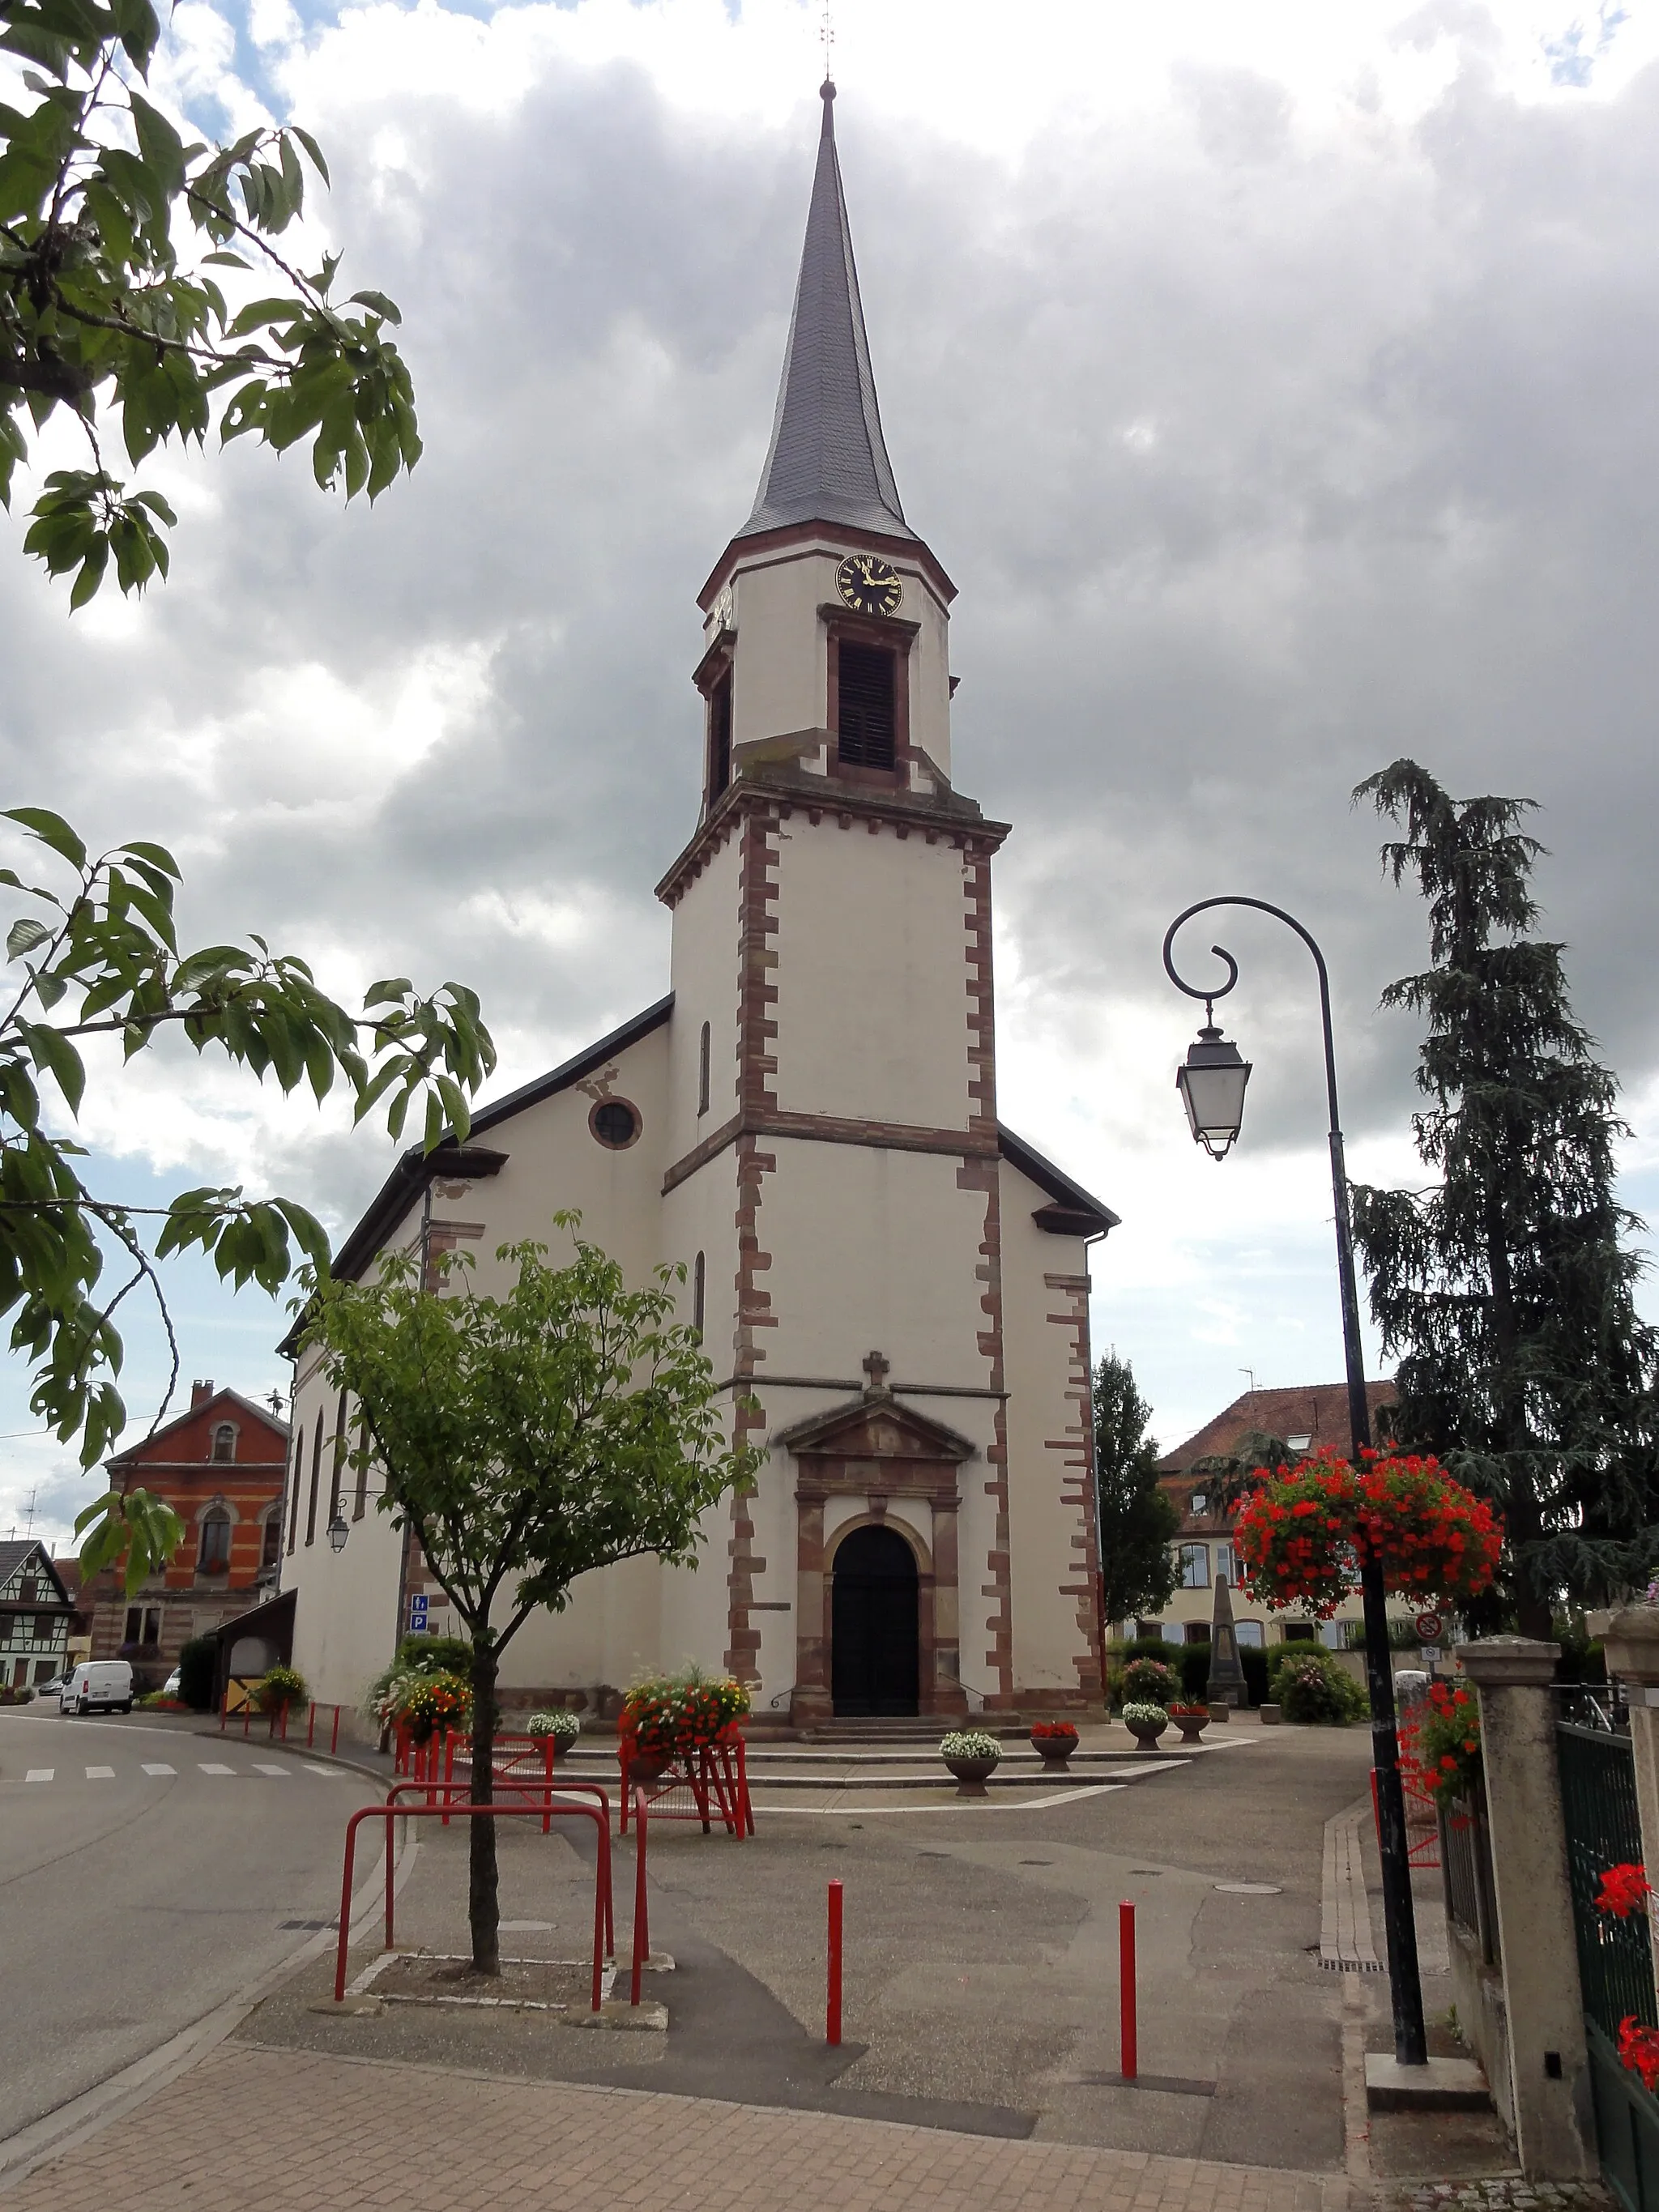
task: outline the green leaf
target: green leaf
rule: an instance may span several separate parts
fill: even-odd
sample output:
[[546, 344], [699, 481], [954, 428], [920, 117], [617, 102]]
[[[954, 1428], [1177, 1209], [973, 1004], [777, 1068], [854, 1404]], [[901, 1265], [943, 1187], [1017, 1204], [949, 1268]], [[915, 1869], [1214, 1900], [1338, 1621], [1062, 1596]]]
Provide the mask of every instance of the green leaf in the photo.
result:
[[52, 935], [52, 931], [39, 921], [30, 917], [20, 918], [13, 926], [7, 938], [7, 956], [9, 960], [15, 959]]
[[84, 1090], [85, 1071], [78, 1052], [65, 1036], [48, 1025], [21, 1023], [15, 1025], [38, 1071], [52, 1073], [72, 1114], [77, 1114]]
[[401, 325], [401, 314], [395, 303], [386, 294], [374, 290], [362, 290], [349, 295], [353, 303], [364, 305], [387, 321], [396, 325]]
[[318, 143], [310, 132], [295, 125], [289, 125], [289, 131], [304, 149], [326, 185], [331, 182], [327, 165]]
[[168, 121], [137, 91], [129, 88], [128, 97], [143, 160], [156, 174], [169, 198], [182, 191], [185, 179], [184, 142]]
[[16, 821], [39, 840], [59, 854], [78, 869], [84, 868], [87, 856], [85, 846], [70, 825], [59, 816], [49, 810], [30, 807], [0, 810], [0, 817]]

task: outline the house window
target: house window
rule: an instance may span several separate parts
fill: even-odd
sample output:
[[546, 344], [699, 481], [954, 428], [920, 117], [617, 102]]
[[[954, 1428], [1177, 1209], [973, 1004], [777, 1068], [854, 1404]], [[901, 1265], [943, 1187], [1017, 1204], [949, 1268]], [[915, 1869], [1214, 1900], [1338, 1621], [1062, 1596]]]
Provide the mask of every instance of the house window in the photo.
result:
[[268, 1514], [264, 1525], [261, 1559], [261, 1572], [273, 1570], [278, 1564], [282, 1533], [279, 1507]]
[[294, 1553], [296, 1545], [304, 1456], [304, 1431], [295, 1421], [293, 1456], [289, 1479], [292, 1486], [289, 1504], [289, 1521], [286, 1549], [290, 1555]]
[[700, 1039], [697, 1113], [700, 1116], [708, 1112], [710, 1098], [711, 1026], [706, 1020], [702, 1025]]
[[1134, 1625], [1136, 1638], [1142, 1640], [1165, 1640], [1165, 1625], [1160, 1620], [1147, 1620], [1137, 1619]]
[[693, 1274], [692, 1327], [700, 1340], [703, 1335], [705, 1322], [706, 1261], [704, 1253], [699, 1250], [695, 1258]]
[[210, 1456], [213, 1462], [233, 1462], [235, 1455], [236, 1430], [234, 1425], [228, 1422], [216, 1425], [213, 1430]]
[[837, 740], [839, 757], [842, 763], [890, 769], [895, 762], [896, 659], [891, 650], [837, 640]]
[[137, 1644], [142, 1639], [142, 1608], [130, 1607], [126, 1612], [125, 1626], [124, 1643], [130, 1644]]
[[1205, 1622], [1189, 1622], [1185, 1625], [1184, 1641], [1188, 1646], [1200, 1645], [1208, 1646], [1212, 1640], [1211, 1624]]
[[1209, 1587], [1210, 1575], [1209, 1547], [1203, 1544], [1183, 1544], [1178, 1547], [1181, 1583], [1183, 1589], [1203, 1589]]
[[56, 1671], [57, 1662], [52, 1659], [35, 1662], [34, 1679], [37, 1685], [50, 1680]]
[[159, 1607], [128, 1607], [125, 1615], [124, 1644], [134, 1646], [143, 1644], [154, 1645], [159, 1643], [161, 1632], [161, 1613]]
[[34, 1641], [49, 1644], [53, 1641], [56, 1624], [55, 1616], [49, 1613], [36, 1614], [33, 1625]]
[[40, 1595], [40, 1583], [37, 1577], [30, 1575], [22, 1577], [20, 1583], [18, 1595], [19, 1601], [26, 1606], [34, 1603]]
[[732, 702], [732, 673], [729, 666], [714, 686], [708, 696], [708, 799], [711, 805], [726, 788], [731, 780]]
[[1189, 1511], [1194, 1517], [1202, 1517], [1206, 1515], [1208, 1509], [1208, 1495], [1203, 1492], [1196, 1492], [1192, 1494], [1189, 1503]]
[[1218, 1580], [1224, 1577], [1231, 1586], [1237, 1586], [1237, 1577], [1233, 1547], [1229, 1542], [1221, 1542], [1215, 1547], [1213, 1569]]
[[199, 1541], [198, 1571], [206, 1574], [223, 1573], [228, 1570], [231, 1543], [231, 1524], [228, 1515], [221, 1511], [212, 1511], [202, 1522]]
[[359, 1460], [357, 1468], [353, 1515], [354, 1521], [362, 1521], [367, 1511], [368, 1474], [368, 1425], [367, 1414], [360, 1411], [357, 1425], [356, 1444]]
[[1263, 1626], [1259, 1621], [1243, 1620], [1237, 1624], [1236, 1631], [1237, 1641], [1240, 1649], [1262, 1650], [1265, 1641]]
[[1282, 1640], [1286, 1643], [1312, 1643], [1316, 1640], [1314, 1625], [1310, 1622], [1288, 1622], [1283, 1625]]
[[1290, 1450], [1297, 1454], [1305, 1453], [1309, 1449], [1311, 1443], [1311, 1434], [1288, 1437], [1285, 1441]]

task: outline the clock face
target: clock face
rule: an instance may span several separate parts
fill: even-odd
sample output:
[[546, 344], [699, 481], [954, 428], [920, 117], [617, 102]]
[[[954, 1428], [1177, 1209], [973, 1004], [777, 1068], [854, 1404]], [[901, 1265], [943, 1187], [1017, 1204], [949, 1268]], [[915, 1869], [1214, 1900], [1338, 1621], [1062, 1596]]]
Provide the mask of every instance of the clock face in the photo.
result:
[[890, 616], [896, 611], [902, 599], [902, 583], [892, 566], [877, 556], [856, 553], [843, 559], [836, 570], [836, 584], [843, 602], [855, 611], [870, 616]]

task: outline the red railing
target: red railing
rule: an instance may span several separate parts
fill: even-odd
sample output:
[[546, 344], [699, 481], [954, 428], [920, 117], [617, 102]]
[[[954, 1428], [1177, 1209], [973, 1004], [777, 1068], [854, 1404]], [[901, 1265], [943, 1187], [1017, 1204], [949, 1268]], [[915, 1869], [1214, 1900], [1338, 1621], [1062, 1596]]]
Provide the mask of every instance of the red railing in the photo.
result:
[[[252, 1718], [258, 1717], [266, 1721], [268, 1741], [286, 1742], [289, 1737], [289, 1704], [261, 1713], [251, 1693], [246, 1695], [241, 1709], [243, 1741], [249, 1741]], [[329, 1748], [331, 1754], [337, 1754], [342, 1706], [319, 1707], [315, 1703], [307, 1703], [307, 1748], [314, 1748], [316, 1722], [319, 1711], [331, 1714]], [[227, 1686], [221, 1705], [219, 1731], [223, 1735], [230, 1713], [229, 1690]]]
[[[1440, 1868], [1439, 1831], [1436, 1800], [1401, 1771], [1408, 1849], [1408, 1864], [1429, 1869]], [[1380, 1813], [1376, 1771], [1370, 1772], [1370, 1787], [1374, 1819], [1380, 1849]]]
[[617, 1754], [622, 1773], [622, 1831], [627, 1832], [630, 1793], [643, 1787], [659, 1820], [700, 1820], [705, 1833], [711, 1832], [711, 1807], [716, 1808], [727, 1832], [738, 1840], [755, 1835], [755, 1824], [747, 1782], [745, 1747], [742, 1735], [735, 1731], [713, 1744], [680, 1756], [648, 1783], [635, 1782], [627, 1741], [619, 1743]]

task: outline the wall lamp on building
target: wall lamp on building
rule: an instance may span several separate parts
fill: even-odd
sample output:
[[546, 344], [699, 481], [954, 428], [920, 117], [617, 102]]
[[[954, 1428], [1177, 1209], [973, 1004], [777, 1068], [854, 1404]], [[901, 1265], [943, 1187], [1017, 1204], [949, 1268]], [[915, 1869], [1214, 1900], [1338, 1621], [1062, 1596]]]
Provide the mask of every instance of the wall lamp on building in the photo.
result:
[[327, 1540], [331, 1550], [337, 1554], [343, 1551], [348, 1540], [349, 1530], [342, 1513], [337, 1510], [326, 1530]]

